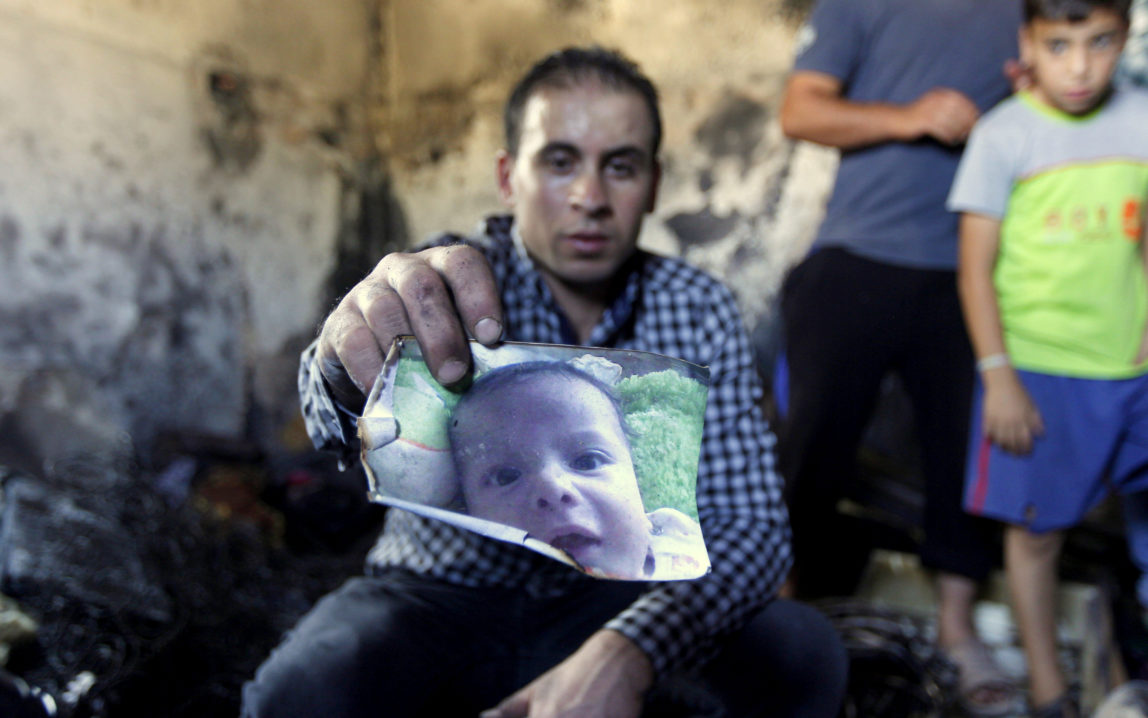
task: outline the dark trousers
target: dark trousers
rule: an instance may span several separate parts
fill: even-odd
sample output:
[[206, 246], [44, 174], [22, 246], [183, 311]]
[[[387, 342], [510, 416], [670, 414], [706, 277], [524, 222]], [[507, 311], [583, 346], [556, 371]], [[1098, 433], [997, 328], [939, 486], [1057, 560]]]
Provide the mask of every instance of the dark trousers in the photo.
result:
[[[354, 578], [321, 600], [287, 636], [244, 689], [243, 717], [251, 718], [477, 716], [567, 657], [590, 635], [639, 596], [645, 584], [597, 580], [555, 599], [530, 599], [519, 590], [462, 588], [394, 569], [380, 575]], [[726, 642], [718, 656], [697, 679], [684, 679], [681, 685], [661, 685], [653, 692], [645, 716], [836, 716], [846, 685], [847, 659], [839, 636], [825, 617], [807, 605], [778, 600], [769, 605], [741, 632]], [[673, 705], [694, 702], [694, 710], [682, 712]], [[722, 713], [712, 710], [715, 697], [723, 703]]]
[[963, 479], [973, 377], [973, 358], [961, 315], [954, 272], [904, 268], [867, 260], [840, 249], [824, 249], [809, 256], [790, 273], [783, 288], [782, 306], [790, 398], [779, 450], [780, 467], [787, 481], [799, 595], [816, 596], [850, 592], [835, 570], [852, 544], [843, 519], [834, 510], [847, 482], [856, 478], [856, 459], [863, 432], [875, 407], [883, 377], [889, 370], [899, 373], [911, 401], [925, 480], [924, 537], [919, 553], [925, 566], [981, 580], [994, 565], [994, 546], [988, 524], [962, 511]]

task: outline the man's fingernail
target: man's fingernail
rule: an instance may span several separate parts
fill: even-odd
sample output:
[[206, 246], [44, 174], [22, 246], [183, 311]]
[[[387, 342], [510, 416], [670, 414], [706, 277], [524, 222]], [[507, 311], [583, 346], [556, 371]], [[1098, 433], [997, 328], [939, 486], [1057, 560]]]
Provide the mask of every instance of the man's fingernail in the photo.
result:
[[467, 370], [467, 365], [463, 362], [456, 359], [449, 359], [441, 367], [438, 373], [438, 378], [441, 383], [446, 384], [452, 384], [462, 379]]
[[484, 344], [492, 344], [500, 339], [502, 332], [502, 324], [490, 317], [486, 317], [477, 322], [474, 329], [476, 339]]

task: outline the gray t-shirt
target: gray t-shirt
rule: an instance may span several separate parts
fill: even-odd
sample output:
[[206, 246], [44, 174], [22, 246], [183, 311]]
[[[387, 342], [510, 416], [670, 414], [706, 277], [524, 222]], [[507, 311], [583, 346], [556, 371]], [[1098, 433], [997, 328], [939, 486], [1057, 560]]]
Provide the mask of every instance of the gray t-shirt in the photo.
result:
[[[820, 0], [799, 36], [794, 70], [825, 73], [842, 80], [844, 97], [855, 102], [910, 103], [932, 88], [949, 87], [968, 95], [984, 113], [1011, 92], [1002, 70], [1006, 60], [1017, 57], [1017, 33], [1021, 20], [1020, 0]], [[836, 181], [814, 248], [838, 246], [875, 261], [918, 268], [953, 269], [956, 264], [956, 216], [945, 210], [945, 200], [960, 157], [960, 148], [950, 148], [928, 139], [910, 143], [889, 142], [843, 153]]]

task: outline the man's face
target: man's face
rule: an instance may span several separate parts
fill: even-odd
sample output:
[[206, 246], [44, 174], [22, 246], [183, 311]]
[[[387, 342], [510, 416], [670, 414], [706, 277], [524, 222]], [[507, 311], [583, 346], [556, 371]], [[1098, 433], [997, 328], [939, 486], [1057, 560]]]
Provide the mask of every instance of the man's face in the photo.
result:
[[643, 215], [652, 209], [659, 172], [652, 150], [653, 120], [641, 96], [634, 92], [603, 87], [597, 80], [586, 80], [566, 88], [542, 88], [529, 97], [524, 107], [517, 156], [501, 154], [498, 162], [500, 193], [515, 215], [517, 228], [530, 255], [548, 280], [556, 280], [575, 289], [591, 288], [613, 279], [621, 266], [634, 253]]
[[1021, 58], [1033, 68], [1035, 83], [1031, 92], [1041, 101], [1064, 112], [1076, 115], [1085, 114], [1094, 108], [1104, 99], [1125, 42], [1128, 28], [1123, 19], [1111, 10], [1097, 8], [1084, 21], [1034, 19], [1020, 31]]
[[576, 379], [543, 375], [515, 385], [512, 392], [486, 396], [456, 411], [458, 425], [452, 435], [454, 457], [468, 514], [525, 530], [534, 537], [568, 552], [579, 564], [610, 576], [635, 579], [643, 577], [650, 546], [650, 526], [640, 497], [629, 447], [613, 403], [596, 387]]

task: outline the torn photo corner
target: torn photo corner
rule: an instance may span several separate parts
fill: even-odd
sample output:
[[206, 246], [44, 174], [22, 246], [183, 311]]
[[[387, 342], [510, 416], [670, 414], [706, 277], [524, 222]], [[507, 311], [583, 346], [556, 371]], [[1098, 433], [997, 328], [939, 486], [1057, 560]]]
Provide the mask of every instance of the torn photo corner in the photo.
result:
[[445, 387], [434, 379], [413, 336], [394, 341], [357, 424], [371, 500], [531, 549], [595, 577], [628, 580], [674, 580], [698, 578], [711, 569], [698, 518], [695, 492], [709, 377], [708, 369], [676, 359], [641, 351], [506, 342], [493, 349], [471, 341], [474, 372], [461, 386]]

